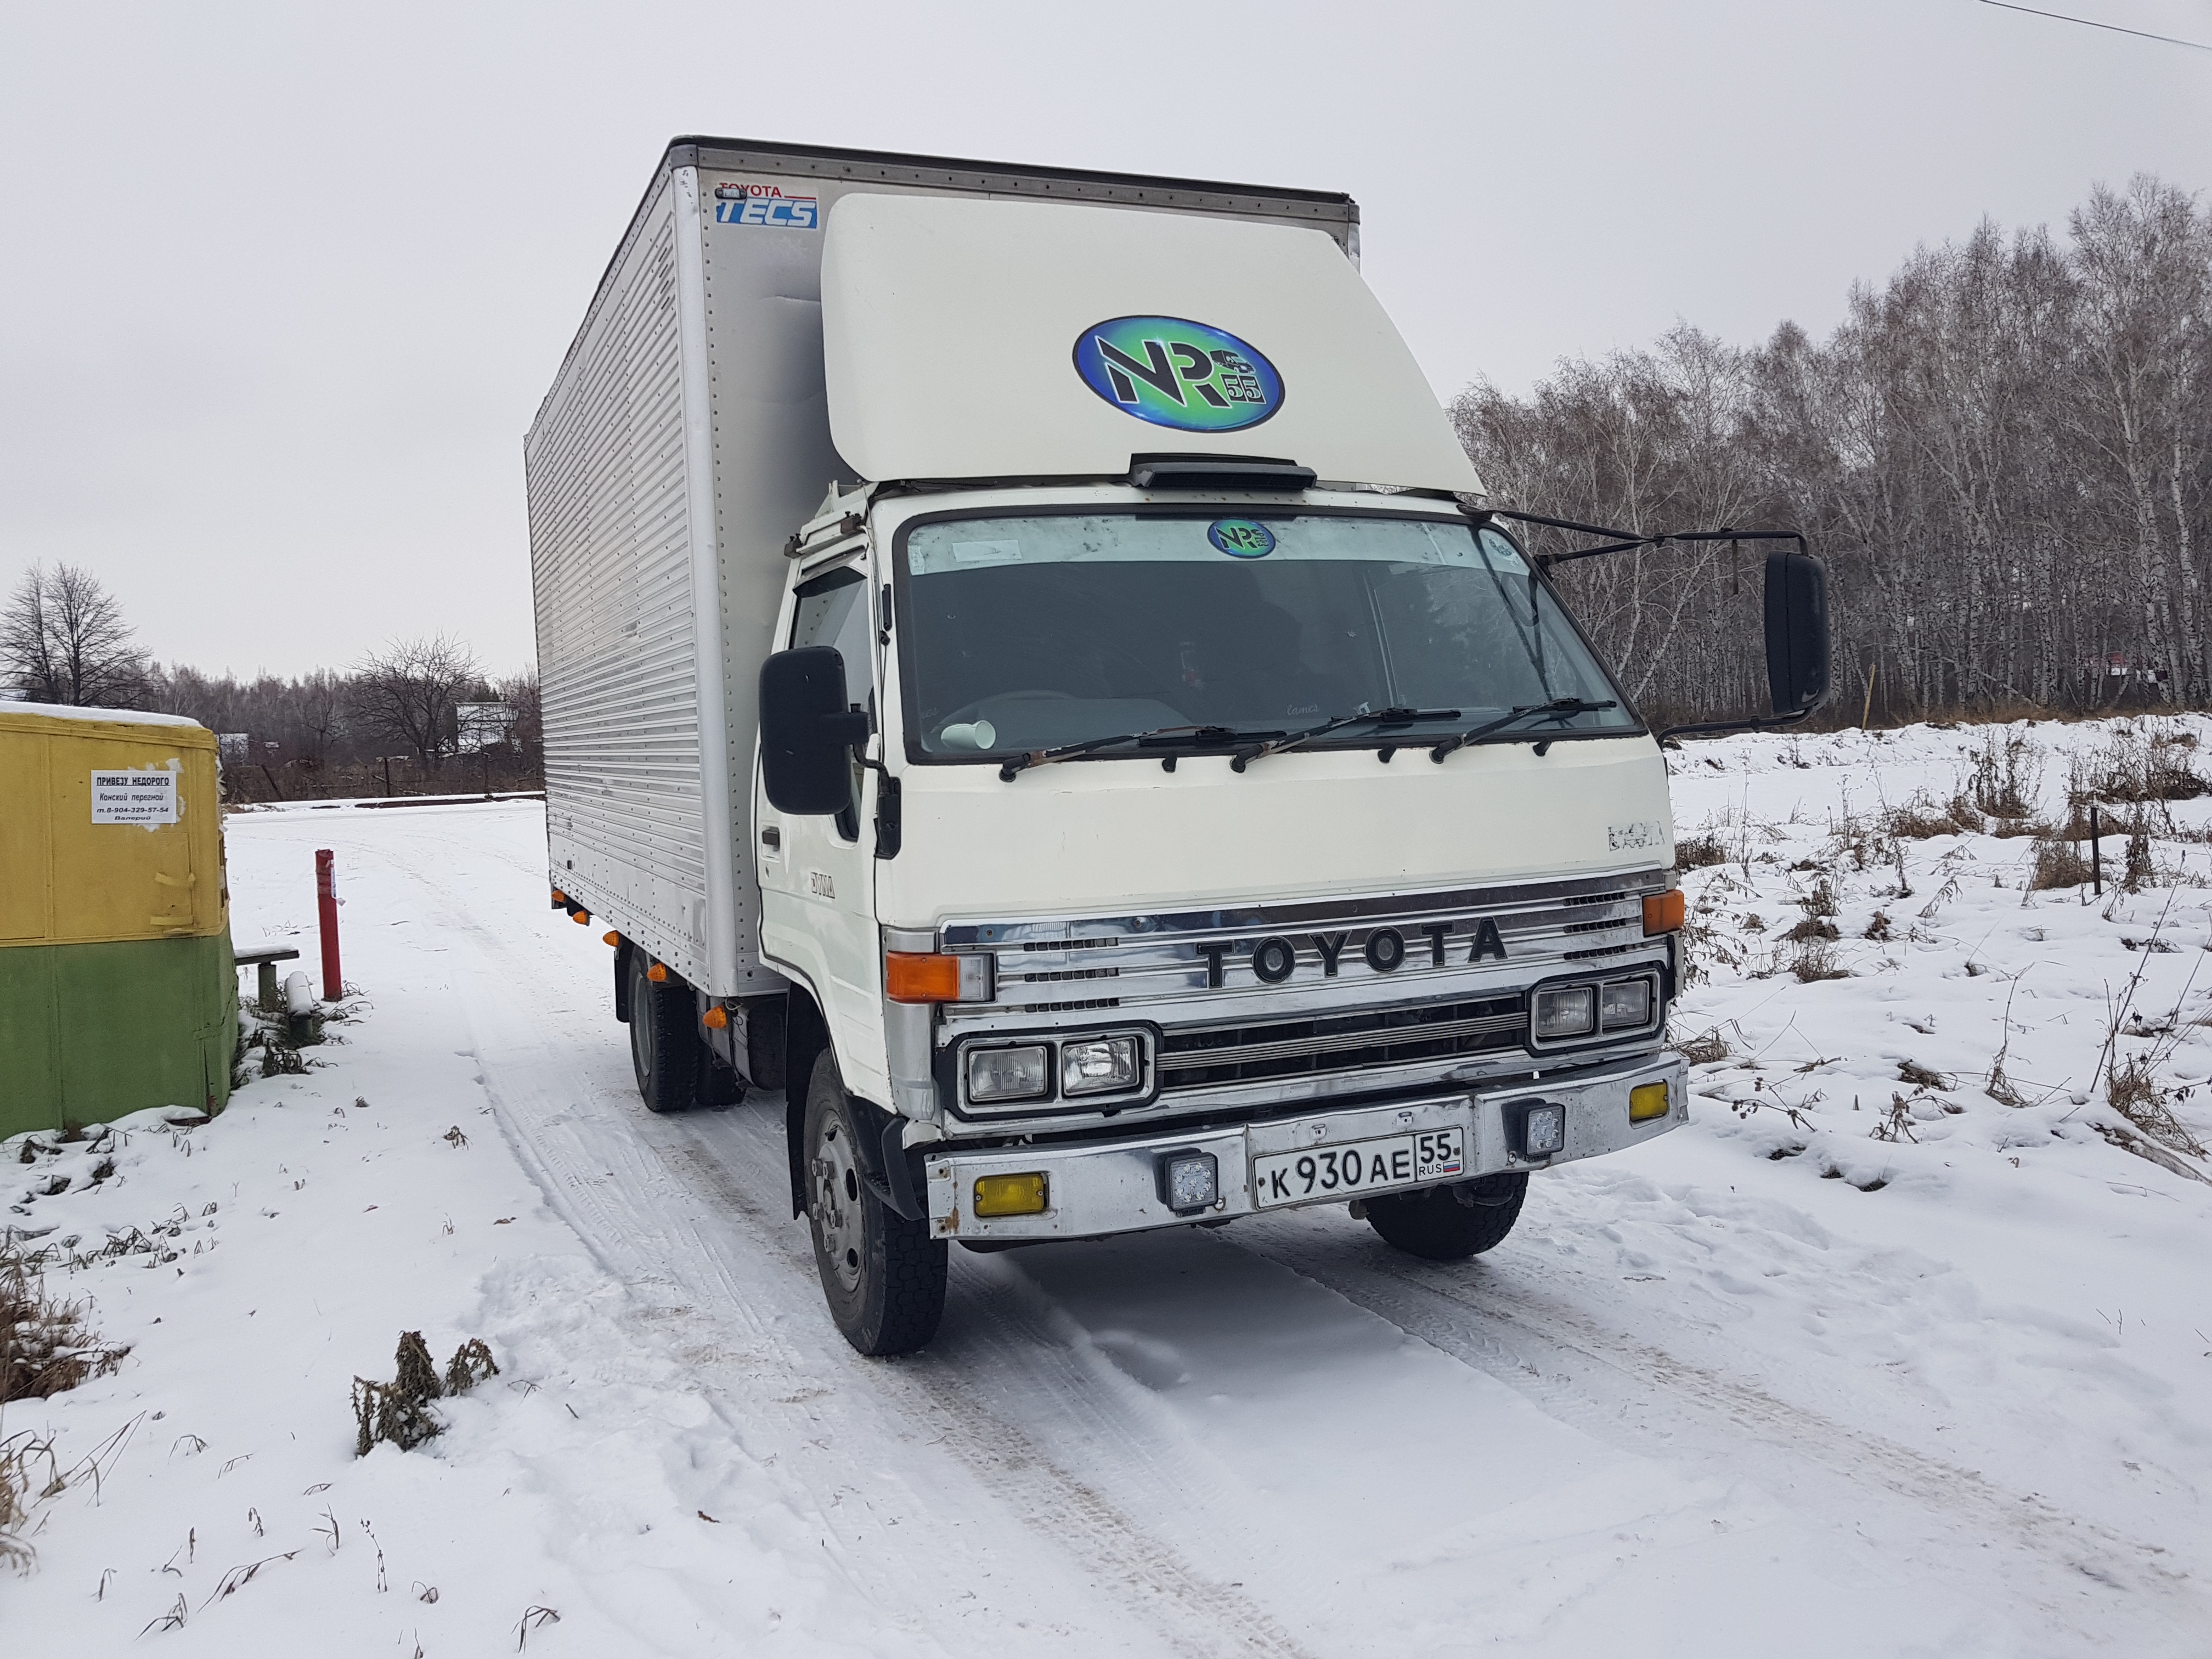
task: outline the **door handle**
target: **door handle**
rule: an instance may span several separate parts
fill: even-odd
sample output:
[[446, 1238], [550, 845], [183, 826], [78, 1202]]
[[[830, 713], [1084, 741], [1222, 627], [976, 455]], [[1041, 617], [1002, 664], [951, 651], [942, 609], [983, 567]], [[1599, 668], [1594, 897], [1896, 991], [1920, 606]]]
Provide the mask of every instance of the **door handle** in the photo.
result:
[[762, 843], [770, 848], [780, 848], [781, 842], [780, 827], [771, 825], [763, 827], [760, 833]]

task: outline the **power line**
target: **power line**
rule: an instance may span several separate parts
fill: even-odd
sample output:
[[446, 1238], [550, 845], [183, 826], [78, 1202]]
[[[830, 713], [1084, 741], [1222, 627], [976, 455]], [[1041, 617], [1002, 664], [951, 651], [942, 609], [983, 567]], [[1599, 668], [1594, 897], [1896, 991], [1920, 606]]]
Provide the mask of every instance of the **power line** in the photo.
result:
[[2011, 3], [2008, 0], [1980, 0], [1980, 3], [2027, 14], [2101, 29], [2166, 44], [2172, 44], [2203, 52], [2212, 52], [2212, 46], [2145, 32], [2095, 21], [2055, 13]]

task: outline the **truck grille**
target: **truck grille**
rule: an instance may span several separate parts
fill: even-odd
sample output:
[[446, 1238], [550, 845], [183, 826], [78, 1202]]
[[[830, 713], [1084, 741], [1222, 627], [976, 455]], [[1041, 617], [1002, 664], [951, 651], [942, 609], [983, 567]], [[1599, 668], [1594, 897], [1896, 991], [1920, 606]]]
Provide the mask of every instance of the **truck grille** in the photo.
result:
[[1311, 1018], [1168, 1032], [1158, 1062], [1164, 1094], [1237, 1082], [1355, 1072], [1405, 1061], [1449, 1057], [1519, 1046], [1526, 1024], [1522, 998], [1516, 996]]

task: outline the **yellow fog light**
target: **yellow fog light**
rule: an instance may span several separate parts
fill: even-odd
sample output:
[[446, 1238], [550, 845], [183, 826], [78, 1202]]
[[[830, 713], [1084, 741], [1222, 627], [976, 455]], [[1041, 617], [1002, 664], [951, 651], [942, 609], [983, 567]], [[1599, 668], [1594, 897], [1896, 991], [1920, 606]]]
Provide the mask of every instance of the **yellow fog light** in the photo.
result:
[[1636, 1086], [1631, 1091], [1629, 1113], [1632, 1122], [1641, 1122], [1664, 1117], [1668, 1114], [1670, 1104], [1668, 1085], [1665, 1081], [1659, 1081]]
[[1042, 1172], [979, 1176], [974, 1185], [973, 1210], [978, 1218], [1039, 1214], [1048, 1208], [1048, 1177]]

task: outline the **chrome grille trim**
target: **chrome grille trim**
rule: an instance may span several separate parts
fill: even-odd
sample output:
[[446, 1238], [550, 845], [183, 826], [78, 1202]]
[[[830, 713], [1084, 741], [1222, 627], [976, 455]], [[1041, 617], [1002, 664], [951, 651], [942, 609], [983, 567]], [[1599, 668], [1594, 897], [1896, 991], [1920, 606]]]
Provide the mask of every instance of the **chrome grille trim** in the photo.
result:
[[[1158, 1066], [1164, 1077], [1172, 1073], [1352, 1050], [1385, 1048], [1457, 1039], [1462, 1036], [1503, 1032], [1519, 1033], [1525, 1024], [1525, 1014], [1517, 1012], [1446, 1021], [1380, 1027], [1304, 1037], [1163, 1051]], [[1177, 1030], [1177, 1037], [1196, 1034]]]

